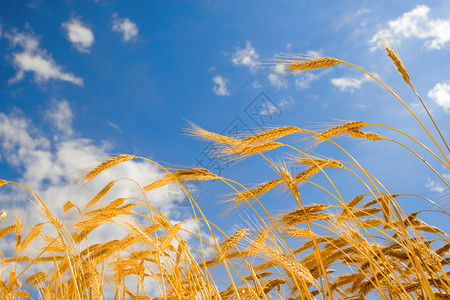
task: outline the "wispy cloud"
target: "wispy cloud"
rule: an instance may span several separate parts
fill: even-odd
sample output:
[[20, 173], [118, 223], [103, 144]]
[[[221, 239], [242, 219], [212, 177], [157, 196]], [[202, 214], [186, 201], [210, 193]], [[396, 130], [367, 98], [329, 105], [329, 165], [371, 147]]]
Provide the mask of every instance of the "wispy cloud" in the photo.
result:
[[366, 75], [365, 75], [361, 77], [343, 77], [335, 78], [331, 79], [331, 84], [339, 88], [340, 91], [352, 92], [356, 90], [356, 89], [360, 89], [362, 84], [368, 81], [370, 81], [370, 77]]
[[280, 114], [282, 113], [283, 109], [295, 103], [294, 99], [290, 96], [288, 97], [283, 99], [275, 105], [276, 104], [269, 102], [264, 102], [263, 106], [262, 104], [258, 113], [261, 116], [270, 116], [277, 112]]
[[[430, 178], [428, 178], [427, 182], [425, 185], [425, 187], [429, 190], [433, 192], [441, 193], [449, 189], [448, 188], [448, 187], [441, 183], [435, 181]], [[450, 179], [448, 174], [444, 174], [444, 178], [447, 180]]]
[[320, 78], [321, 77], [317, 74], [309, 72], [305, 73], [299, 73], [295, 81], [295, 85], [297, 89], [305, 89], [310, 88], [310, 84], [314, 81]]
[[252, 87], [256, 89], [259, 88], [261, 88], [262, 87], [260, 83], [259, 84], [258, 80], [254, 80], [252, 83]]
[[450, 83], [442, 82], [444, 83], [439, 83], [434, 86], [428, 93], [428, 97], [435, 101], [439, 106], [443, 108], [446, 113], [450, 113]]
[[287, 88], [288, 84], [283, 75], [286, 71], [286, 66], [283, 64], [275, 64], [273, 67], [272, 71], [273, 72], [268, 75], [269, 82], [270, 82], [272, 86], [276, 87], [278, 89]]
[[212, 78], [214, 83], [213, 90], [214, 93], [219, 96], [230, 96], [230, 93], [227, 86], [228, 79], [225, 78], [219, 75], [218, 75]]
[[57, 138], [61, 138], [66, 139], [71, 137], [73, 133], [72, 126], [73, 116], [72, 111], [70, 108], [69, 102], [66, 100], [59, 101], [53, 100], [50, 108], [45, 113], [47, 120], [54, 126], [51, 126], [58, 130], [58, 135], [54, 136]]
[[51, 56], [46, 50], [39, 48], [39, 41], [34, 35], [26, 33], [20, 33], [14, 32], [12, 33], [8, 33], [6, 36], [14, 47], [20, 46], [22, 48], [22, 52], [16, 52], [12, 53], [12, 65], [16, 68], [17, 72], [15, 76], [9, 80], [10, 84], [16, 83], [20, 81], [24, 78], [25, 72], [30, 72], [34, 74], [35, 81], [40, 82], [45, 82], [51, 79], [57, 79], [70, 82], [79, 85], [83, 85], [83, 79], [78, 77], [71, 73], [62, 72], [62, 67], [55, 62]]
[[62, 24], [62, 27], [66, 29], [67, 33], [67, 37], [72, 43], [78, 51], [87, 53], [94, 42], [94, 35], [91, 29], [82, 23], [79, 19], [75, 18], [71, 18], [70, 20]]
[[108, 121], [107, 124], [118, 131], [118, 132], [122, 133], [122, 131], [120, 127], [116, 124], [110, 121]]
[[379, 32], [368, 42], [374, 46], [372, 49], [374, 49], [378, 46], [383, 35], [389, 35], [398, 40], [405, 38], [414, 37], [425, 40], [424, 46], [428, 49], [435, 50], [441, 50], [450, 40], [450, 19], [433, 19], [429, 17], [430, 8], [425, 5], [418, 5], [412, 10], [405, 13], [397, 19], [389, 21], [388, 24], [387, 32]]
[[232, 55], [232, 61], [233, 65], [238, 66], [245, 66], [249, 68], [252, 72], [255, 71], [255, 70], [258, 65], [259, 56], [255, 49], [256, 48], [253, 48], [250, 41], [246, 41], [246, 46], [244, 49], [238, 48], [237, 49]]
[[113, 24], [112, 28], [114, 31], [122, 33], [122, 40], [127, 42], [131, 41], [137, 37], [138, 33], [138, 28], [136, 24], [129, 19], [127, 18], [118, 18], [118, 14], [114, 14], [113, 17]]

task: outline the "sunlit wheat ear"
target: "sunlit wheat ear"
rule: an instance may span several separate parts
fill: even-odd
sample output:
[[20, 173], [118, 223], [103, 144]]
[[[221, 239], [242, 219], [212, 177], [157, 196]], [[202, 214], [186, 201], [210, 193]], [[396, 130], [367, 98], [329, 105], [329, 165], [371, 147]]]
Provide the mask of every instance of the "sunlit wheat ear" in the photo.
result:
[[23, 226], [19, 218], [17, 216], [16, 219], [16, 247], [19, 251], [20, 248], [21, 240], [21, 230]]
[[200, 181], [204, 181], [218, 179], [219, 177], [208, 170], [204, 168], [191, 168], [189, 169], [184, 169], [176, 170], [175, 172], [167, 174], [161, 179], [154, 182], [144, 187], [144, 191], [149, 191], [159, 187], [164, 186], [174, 181], [187, 181], [191, 180]]
[[237, 231], [232, 235], [232, 236], [220, 244], [220, 252], [218, 256], [218, 260], [221, 261], [226, 258], [228, 253], [233, 249], [242, 238], [250, 234], [248, 232], [249, 229], [241, 229]]
[[261, 231], [257, 238], [253, 241], [250, 247], [247, 252], [247, 255], [250, 256], [257, 254], [259, 250], [264, 244], [267, 238], [269, 233], [269, 229], [264, 229], [266, 230]]
[[337, 168], [341, 169], [345, 167], [344, 166], [341, 162], [334, 160], [319, 159], [309, 158], [305, 158], [293, 157], [292, 160], [299, 161], [303, 163], [304, 164], [315, 166], [319, 166], [322, 168], [326, 167], [333, 168]]
[[400, 59], [399, 55], [391, 48], [391, 46], [386, 43], [385, 46], [385, 48], [388, 54], [388, 56], [394, 63], [405, 82], [409, 85], [412, 86], [412, 84], [408, 73], [401, 60]]
[[206, 130], [191, 122], [188, 124], [192, 127], [184, 129], [186, 130], [184, 131], [189, 135], [203, 140], [232, 145], [238, 145], [242, 142], [238, 139], [210, 132]]
[[352, 131], [348, 131], [348, 134], [353, 137], [358, 138], [362, 138], [374, 141], [383, 140], [387, 140], [387, 138], [381, 136], [375, 133], [371, 132], [364, 132], [357, 130], [350, 130]]
[[85, 207], [86, 208], [88, 208], [92, 206], [98, 202], [101, 198], [105, 196], [117, 181], [118, 180], [114, 180], [110, 182], [91, 200]]
[[75, 207], [75, 204], [70, 201], [68, 201], [64, 204], [63, 209], [64, 213], [65, 213], [72, 208]]
[[304, 56], [301, 55], [297, 56], [287, 56], [284, 58], [278, 59], [274, 59], [269, 63], [274, 64], [279, 64], [284, 65], [287, 69], [291, 71], [289, 74], [297, 72], [302, 72], [320, 69], [329, 67], [341, 64], [346, 64], [346, 62], [340, 60], [335, 58], [329, 57], [318, 57]]
[[0, 180], [0, 187], [1, 187], [6, 184], [8, 183], [8, 181], [1, 179]]
[[245, 145], [259, 143], [264, 142], [270, 140], [274, 140], [303, 131], [304, 130], [294, 126], [287, 126], [285, 127], [279, 127], [267, 130], [250, 136], [242, 139], [240, 141], [240, 145]]
[[89, 182], [102, 172], [114, 166], [132, 159], [136, 157], [137, 156], [125, 154], [122, 154], [115, 157], [113, 157], [102, 163], [92, 170], [92, 171], [85, 175], [83, 179]]
[[42, 272], [38, 272], [30, 276], [26, 279], [24, 283], [27, 284], [27, 283], [31, 283], [33, 286], [38, 284], [46, 279], [49, 275], [47, 273], [40, 271]]
[[19, 248], [21, 251], [25, 250], [30, 243], [38, 236], [44, 223], [40, 223], [36, 225], [35, 225], [27, 236], [20, 245]]
[[299, 61], [293, 61], [288, 65], [289, 69], [299, 71], [307, 70], [311, 70], [330, 67], [336, 65], [346, 63], [338, 59], [330, 57], [324, 57], [322, 58], [318, 58], [309, 60]]
[[291, 236], [296, 237], [306, 237], [310, 238], [318, 236], [320, 236], [311, 231], [306, 229], [288, 228], [286, 230], [285, 228], [285, 232]]
[[182, 223], [178, 223], [170, 228], [166, 235], [160, 244], [160, 247], [163, 252], [170, 244], [174, 238], [177, 234], [181, 227]]
[[238, 158], [242, 158], [254, 154], [272, 150], [277, 148], [283, 145], [281, 143], [273, 141], [266, 141], [264, 142], [247, 145], [232, 147], [224, 147], [223, 149], [219, 150], [219, 156], [236, 155], [237, 155]]
[[15, 231], [16, 227], [15, 223], [14, 225], [9, 226], [1, 230], [0, 231], [0, 239], [7, 235], [8, 234]]
[[283, 179], [279, 178], [264, 183], [250, 190], [246, 191], [241, 191], [239, 195], [228, 201], [240, 202], [247, 199], [260, 196], [260, 195], [265, 193], [272, 189], [278, 185], [283, 182]]
[[308, 269], [301, 263], [296, 261], [292, 258], [281, 252], [266, 245], [262, 245], [261, 251], [272, 259], [294, 276], [303, 279], [309, 283], [315, 283], [315, 280]]
[[340, 125], [327, 130], [317, 135], [316, 138], [318, 140], [323, 140], [331, 138], [350, 131], [360, 130], [362, 128], [368, 125], [370, 125], [371, 124], [366, 122], [360, 121], [352, 121], [345, 124]]
[[284, 162], [283, 162], [279, 168], [278, 166], [278, 172], [280, 173], [283, 180], [286, 186], [290, 192], [294, 197], [299, 205], [301, 206], [301, 199], [299, 190], [297, 186], [297, 182], [295, 178], [292, 177], [290, 172]]

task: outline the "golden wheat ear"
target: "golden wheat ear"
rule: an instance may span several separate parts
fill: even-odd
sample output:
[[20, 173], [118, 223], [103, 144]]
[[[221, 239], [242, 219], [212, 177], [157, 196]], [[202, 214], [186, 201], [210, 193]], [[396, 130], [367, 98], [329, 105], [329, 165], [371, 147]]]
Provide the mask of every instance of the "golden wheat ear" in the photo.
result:
[[302, 55], [290, 55], [282, 57], [281, 59], [272, 59], [267, 63], [272, 64], [280, 65], [284, 66], [287, 72], [289, 72], [284, 75], [288, 75], [294, 73], [311, 71], [319, 69], [326, 68], [341, 64], [347, 64], [346, 62], [332, 57], [322, 57]]
[[134, 158], [136, 158], [136, 156], [127, 154], [123, 154], [116, 156], [109, 159], [99, 165], [82, 178], [88, 182], [92, 180], [102, 172], [108, 169], [121, 163], [125, 162]]

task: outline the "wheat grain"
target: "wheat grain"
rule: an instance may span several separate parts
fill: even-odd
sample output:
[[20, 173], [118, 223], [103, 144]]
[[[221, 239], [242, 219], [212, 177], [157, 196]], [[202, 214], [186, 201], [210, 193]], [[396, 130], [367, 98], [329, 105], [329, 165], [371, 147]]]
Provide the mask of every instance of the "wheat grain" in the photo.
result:
[[317, 69], [330, 67], [336, 65], [345, 63], [345, 62], [335, 58], [329, 57], [320, 57], [322, 58], [317, 58], [309, 60], [293, 60], [289, 62], [288, 67], [290, 70], [301, 71], [305, 71]]
[[109, 204], [108, 204], [106, 208], [116, 208], [124, 203], [127, 199], [128, 198], [117, 198], [117, 199], [113, 201]]
[[282, 253], [279, 251], [265, 245], [261, 246], [261, 250], [273, 260], [280, 264], [284, 268], [289, 271], [292, 275], [303, 279], [309, 283], [314, 283], [315, 281], [314, 277], [312, 276], [310, 272], [302, 263], [298, 262]]
[[281, 143], [273, 141], [266, 141], [260, 143], [235, 147], [232, 147], [224, 148], [222, 152], [224, 155], [239, 154], [248, 155], [263, 152], [272, 150], [277, 148], [283, 145]]
[[241, 239], [249, 234], [248, 231], [250, 229], [241, 229], [237, 231], [232, 235], [232, 236], [220, 244], [220, 248], [221, 250], [218, 256], [218, 260], [221, 261], [226, 258], [227, 254], [234, 248]]
[[192, 168], [188, 169], [180, 169], [175, 172], [167, 174], [161, 179], [154, 182], [144, 187], [144, 191], [149, 191], [162, 186], [166, 185], [175, 180], [180, 181], [184, 181], [193, 180], [200, 181], [218, 179], [219, 177], [208, 170], [204, 168]]
[[171, 227], [170, 231], [167, 234], [163, 240], [160, 244], [160, 249], [163, 251], [167, 248], [180, 229], [182, 224], [180, 223], [177, 224]]
[[0, 231], [0, 239], [4, 237], [6, 235], [14, 231], [15, 231], [16, 227], [16, 225], [12, 225], [10, 226], [9, 226], [1, 230]]
[[375, 133], [371, 132], [364, 132], [357, 130], [351, 130], [347, 133], [351, 136], [357, 138], [363, 138], [374, 141], [383, 140], [387, 140], [386, 138], [379, 135]]
[[316, 136], [316, 139], [321, 140], [328, 139], [334, 137], [343, 133], [348, 133], [349, 131], [353, 131], [358, 130], [368, 125], [370, 125], [371, 124], [366, 122], [360, 121], [350, 121], [352, 122], [345, 123], [327, 130], [321, 133]]
[[330, 205], [320, 204], [312, 204], [314, 205], [304, 206], [299, 209], [289, 212], [282, 216], [281, 221], [283, 222], [287, 222], [293, 219], [297, 218], [301, 218], [306, 215], [314, 214], [315, 213], [320, 212], [330, 207]]
[[110, 222], [110, 219], [106, 217], [102, 217], [98, 216], [94, 219], [91, 219], [80, 222], [74, 225], [73, 226], [74, 229], [89, 229], [97, 227], [102, 224], [109, 222]]
[[294, 237], [306, 237], [311, 238], [316, 236], [318, 235], [314, 233], [309, 230], [304, 229], [288, 228], [284, 230], [286, 233]]
[[92, 199], [86, 206], [86, 208], [88, 208], [92, 206], [98, 202], [102, 197], [104, 197], [117, 181], [118, 180], [115, 180], [110, 182]]
[[24, 291], [15, 291], [15, 295], [22, 298], [32, 298], [30, 294], [28, 292]]
[[300, 173], [295, 176], [295, 180], [297, 183], [300, 182], [307, 180], [310, 177], [319, 172], [320, 172], [321, 168], [320, 166], [313, 165], [303, 172]]
[[232, 199], [232, 201], [239, 202], [250, 198], [259, 196], [259, 195], [263, 194], [272, 189], [284, 181], [280, 177], [279, 179], [275, 179], [267, 182], [251, 190], [246, 191], [242, 191], [239, 195]]
[[111, 208], [105, 207], [107, 208], [103, 208], [89, 212], [86, 212], [85, 215], [91, 217], [98, 217], [111, 218], [120, 215], [125, 215], [136, 214], [135, 212], [129, 209], [120, 207], [118, 208]]
[[95, 168], [90, 172], [84, 176], [84, 179], [88, 182], [89, 182], [102, 172], [114, 166], [132, 159], [136, 157], [137, 156], [126, 154], [122, 154], [115, 157], [113, 157], [102, 163]]
[[412, 86], [409, 75], [404, 66], [398, 55], [388, 46], [385, 47], [385, 48], [388, 54], [388, 55], [394, 63], [405, 82], [409, 85]]
[[193, 123], [190, 123], [191, 128], [184, 129], [189, 135], [202, 139], [219, 143], [222, 143], [232, 145], [240, 145], [241, 141], [238, 139], [233, 138], [226, 136], [214, 133], [207, 131]]
[[252, 136], [245, 138], [241, 140], [240, 141], [239, 145], [245, 145], [259, 143], [280, 138], [286, 136], [294, 134], [302, 131], [304, 130], [294, 126], [288, 126], [284, 127], [280, 127], [264, 131]]
[[71, 201], [67, 201], [64, 205], [63, 208], [64, 212], [66, 212], [72, 208], [75, 207], [75, 203], [74, 205]]
[[321, 168], [328, 167], [333, 168], [337, 168], [339, 169], [344, 168], [343, 164], [340, 162], [333, 160], [316, 159], [306, 158], [298, 158], [298, 160], [305, 164], [311, 165], [314, 166], [320, 166]]
[[45, 223], [40, 223], [36, 225], [35, 225], [28, 235], [27, 236], [20, 245], [19, 248], [21, 251], [25, 250], [30, 243], [35, 239], [40, 232], [42, 227], [44, 224]]
[[257, 238], [255, 240], [250, 247], [247, 252], [248, 256], [251, 256], [256, 254], [259, 250], [262, 245], [264, 245], [269, 233], [269, 229], [264, 229], [266, 230], [261, 231]]

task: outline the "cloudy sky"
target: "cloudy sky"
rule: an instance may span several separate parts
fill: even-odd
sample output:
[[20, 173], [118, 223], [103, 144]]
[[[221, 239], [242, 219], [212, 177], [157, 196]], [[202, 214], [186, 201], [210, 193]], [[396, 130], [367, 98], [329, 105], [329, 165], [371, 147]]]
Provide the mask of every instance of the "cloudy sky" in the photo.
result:
[[[189, 120], [211, 131], [224, 133], [270, 126], [290, 125], [311, 128], [353, 120], [387, 124], [405, 131], [429, 144], [428, 140], [410, 115], [386, 90], [354, 68], [343, 66], [284, 77], [281, 68], [258, 64], [262, 60], [276, 58], [284, 54], [303, 54], [332, 56], [358, 65], [387, 82], [423, 119], [427, 117], [418, 102], [380, 46], [379, 29], [389, 32], [418, 92], [426, 103], [447, 138], [450, 124], [450, 3], [445, 1], [280, 1], [175, 2], [149, 1], [127, 2], [107, 0], [89, 1], [69, 1], [22, 0], [2, 1], [0, 11], [1, 90], [0, 111], [0, 178], [21, 182], [32, 188], [59, 213], [66, 200], [85, 204], [109, 179], [101, 178], [82, 190], [76, 183], [82, 174], [109, 156], [126, 153], [147, 157], [170, 167], [204, 166], [221, 175], [238, 179], [244, 184], [251, 185], [277, 176], [262, 159], [253, 158], [243, 165], [223, 166], [208, 156], [208, 144], [188, 137], [183, 132]], [[394, 193], [418, 193], [442, 202], [444, 187], [429, 170], [414, 162], [413, 157], [392, 144], [352, 141], [347, 148]], [[145, 185], [164, 173], [149, 163], [134, 161], [109, 171], [109, 178], [129, 177]], [[229, 191], [217, 183], [201, 188], [200, 202], [208, 216], [215, 217], [225, 208], [216, 202]], [[161, 190], [153, 195], [152, 201], [174, 219], [181, 217], [185, 209], [169, 191]], [[5, 189], [0, 196], [2, 209], [26, 210], [28, 198], [23, 191]], [[326, 146], [315, 150], [326, 156], [342, 158], [342, 154]], [[292, 204], [269, 201], [267, 205], [275, 209], [288, 208]], [[137, 192], [132, 184], [116, 191], [123, 194]], [[448, 170], [433, 160], [436, 169], [448, 178]], [[340, 182], [350, 197], [357, 195], [344, 182]], [[312, 194], [306, 202], [326, 202], [332, 199], [316, 199]], [[391, 132], [374, 127], [374, 131], [398, 137]], [[218, 217], [218, 224], [228, 224], [229, 220]], [[301, 138], [292, 141], [302, 147]]]

